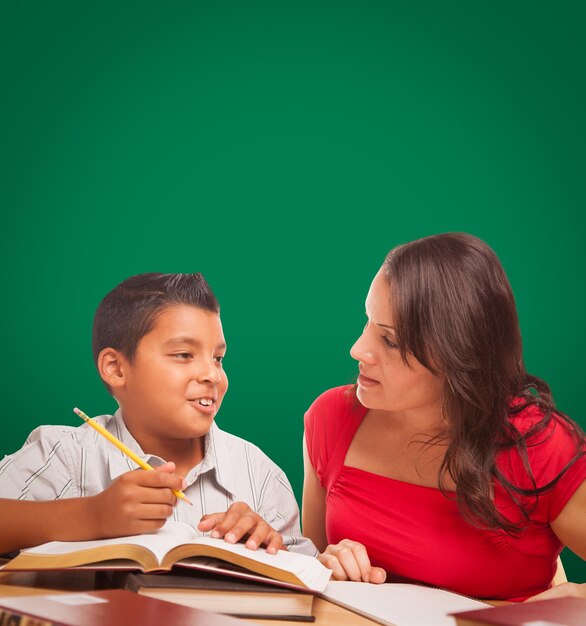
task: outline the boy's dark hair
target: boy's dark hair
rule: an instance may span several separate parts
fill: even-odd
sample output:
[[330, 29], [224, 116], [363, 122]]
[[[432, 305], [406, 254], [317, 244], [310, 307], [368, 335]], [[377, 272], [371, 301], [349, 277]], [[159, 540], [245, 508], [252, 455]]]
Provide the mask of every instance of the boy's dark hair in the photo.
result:
[[94, 318], [92, 344], [94, 360], [96, 364], [100, 353], [105, 347], [111, 347], [121, 352], [132, 363], [138, 344], [142, 337], [152, 330], [156, 317], [168, 307], [174, 305], [189, 305], [219, 314], [219, 304], [210, 287], [201, 273], [189, 274], [175, 274], [145, 273], [127, 278], [106, 295], [98, 306]]

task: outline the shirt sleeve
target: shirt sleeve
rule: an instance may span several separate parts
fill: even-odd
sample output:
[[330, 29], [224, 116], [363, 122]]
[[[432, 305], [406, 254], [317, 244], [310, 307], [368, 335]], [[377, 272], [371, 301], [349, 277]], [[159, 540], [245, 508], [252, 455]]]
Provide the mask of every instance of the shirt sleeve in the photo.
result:
[[262, 490], [258, 513], [263, 517], [263, 519], [283, 536], [283, 543], [291, 551], [314, 556], [318, 555], [318, 551], [311, 540], [301, 535], [299, 508], [290, 484], [285, 474], [280, 469], [270, 470], [266, 480], [266, 487]]
[[55, 427], [44, 426], [34, 430], [28, 438], [24, 446], [14, 454], [5, 457], [0, 463], [0, 497], [9, 499], [32, 500], [50, 500], [77, 496], [76, 488], [72, 478], [71, 461], [68, 457], [67, 445], [62, 433]]
[[[514, 448], [505, 455], [505, 475], [515, 485], [529, 491], [536, 487], [543, 490], [536, 501], [531, 495], [522, 498], [533, 520], [547, 525], [558, 516], [570, 498], [586, 478], [586, 470], [585, 443], [578, 441], [567, 423], [560, 416], [554, 415], [546, 428], [532, 437], [527, 443], [527, 460], [532, 474], [526, 471], [522, 458]], [[534, 408], [529, 415], [531, 425], [540, 415]]]

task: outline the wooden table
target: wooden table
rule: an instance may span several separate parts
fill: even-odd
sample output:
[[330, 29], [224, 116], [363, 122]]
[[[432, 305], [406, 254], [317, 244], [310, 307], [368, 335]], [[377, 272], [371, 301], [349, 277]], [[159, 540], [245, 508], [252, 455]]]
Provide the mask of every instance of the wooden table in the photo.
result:
[[[77, 592], [93, 590], [100, 587], [96, 582], [95, 573], [89, 570], [57, 571], [0, 573], [0, 596], [31, 595], [35, 594]], [[320, 598], [315, 598], [314, 604], [315, 626], [373, 626], [374, 622], [368, 619]], [[299, 626], [300, 621], [272, 620], [249, 620], [263, 626]]]

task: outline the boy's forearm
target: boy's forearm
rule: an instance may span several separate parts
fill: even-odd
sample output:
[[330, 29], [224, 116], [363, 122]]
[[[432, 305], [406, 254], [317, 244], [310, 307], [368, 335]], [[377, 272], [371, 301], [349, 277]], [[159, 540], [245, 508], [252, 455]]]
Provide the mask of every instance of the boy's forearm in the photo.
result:
[[35, 501], [0, 499], [0, 554], [41, 544], [52, 540], [69, 541], [78, 541], [96, 538], [95, 517], [92, 513], [92, 497], [47, 501]]

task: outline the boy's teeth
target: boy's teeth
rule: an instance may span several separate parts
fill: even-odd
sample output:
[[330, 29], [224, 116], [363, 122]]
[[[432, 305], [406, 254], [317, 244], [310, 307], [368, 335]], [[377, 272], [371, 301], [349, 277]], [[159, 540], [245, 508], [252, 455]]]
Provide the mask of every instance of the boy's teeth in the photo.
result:
[[212, 404], [212, 400], [210, 399], [201, 399], [200, 398], [199, 403], [204, 406], [209, 406]]

